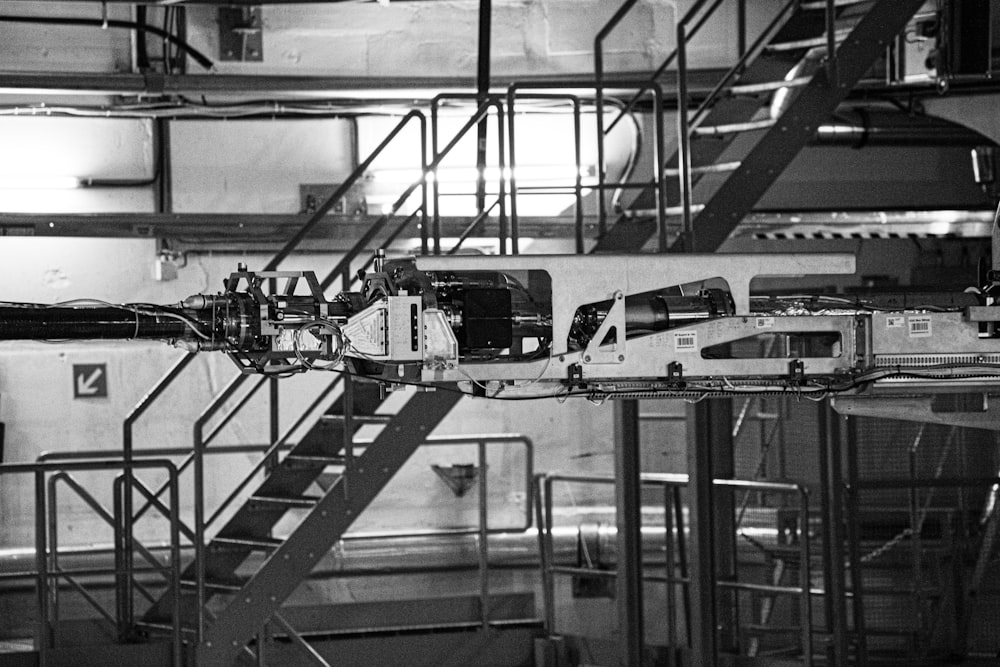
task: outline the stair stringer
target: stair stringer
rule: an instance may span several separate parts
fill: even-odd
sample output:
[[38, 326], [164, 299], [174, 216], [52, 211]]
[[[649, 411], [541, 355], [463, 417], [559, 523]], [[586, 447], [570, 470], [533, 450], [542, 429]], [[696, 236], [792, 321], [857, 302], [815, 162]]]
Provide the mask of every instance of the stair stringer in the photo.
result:
[[334, 545], [462, 396], [455, 391], [415, 392], [390, 423], [354, 462], [353, 466], [332, 486], [280, 547], [276, 549], [264, 564], [233, 598], [229, 605], [218, 613], [196, 650], [198, 665], [230, 665], [246, 645], [310, 573], [319, 561]]
[[[925, 2], [921, 0], [878, 0], [858, 23], [837, 50], [837, 77], [834, 86], [829, 82], [825, 68], [820, 68], [810, 81], [788, 105], [772, 127], [762, 136], [735, 171], [717, 188], [693, 221], [694, 235], [691, 252], [715, 252], [773, 183], [815, 134], [819, 124], [830, 117], [889, 44]], [[674, 250], [679, 249], [682, 239], [674, 243]]]

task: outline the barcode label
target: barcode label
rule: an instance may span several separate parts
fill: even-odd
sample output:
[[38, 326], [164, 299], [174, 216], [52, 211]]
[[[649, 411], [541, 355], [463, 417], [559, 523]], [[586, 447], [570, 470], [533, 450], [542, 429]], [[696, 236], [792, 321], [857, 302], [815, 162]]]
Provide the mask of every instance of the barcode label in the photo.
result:
[[929, 337], [932, 335], [931, 320], [931, 316], [915, 316], [907, 318], [909, 337]]
[[679, 332], [674, 334], [674, 347], [676, 352], [696, 350], [697, 345], [697, 336], [696, 332], [692, 331], [690, 332]]
[[903, 328], [905, 325], [905, 318], [902, 316], [887, 316], [886, 320], [886, 324], [887, 328]]
[[757, 317], [755, 326], [758, 328], [773, 328], [774, 324], [774, 317]]

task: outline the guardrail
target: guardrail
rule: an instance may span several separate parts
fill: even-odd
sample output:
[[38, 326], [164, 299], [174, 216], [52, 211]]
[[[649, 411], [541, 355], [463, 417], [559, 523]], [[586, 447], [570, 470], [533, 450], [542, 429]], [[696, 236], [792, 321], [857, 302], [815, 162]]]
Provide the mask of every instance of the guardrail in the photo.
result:
[[[58, 553], [56, 489], [59, 482], [64, 482], [72, 489], [114, 529], [117, 556], [139, 550], [145, 557], [151, 556], [144, 546], [123, 530], [124, 523], [120, 494], [125, 473], [133, 474], [136, 469], [163, 469], [168, 475], [169, 506], [159, 506], [170, 523], [170, 563], [162, 566], [155, 558], [149, 558], [150, 567], [144, 569], [162, 574], [176, 590], [180, 581], [180, 530], [178, 476], [177, 468], [172, 461], [160, 458], [126, 462], [121, 459], [106, 458], [55, 462], [0, 464], [0, 476], [15, 474], [32, 474], [34, 479], [35, 525], [35, 572], [28, 574], [36, 580], [38, 616], [35, 644], [40, 667], [46, 666], [53, 644], [58, 608], [58, 581], [63, 580], [71, 586], [108, 621], [116, 625], [120, 634], [127, 630], [124, 615], [127, 604], [120, 587], [116, 596], [116, 612], [114, 616], [88, 593], [78, 579], [83, 576], [112, 575], [120, 582], [135, 577], [130, 559], [117, 558], [112, 569], [63, 569], [58, 562]], [[115, 481], [115, 507], [111, 512], [104, 507], [72, 477], [71, 472], [122, 471]], [[179, 626], [174, 626], [170, 636], [173, 666], [181, 666], [181, 638]], [[180, 615], [179, 596], [174, 601], [174, 614]], [[132, 475], [132, 486], [141, 485]], [[4, 578], [25, 577], [19, 573]], [[143, 485], [143, 493], [149, 493]]]
[[[807, 488], [801, 484], [731, 479], [715, 479], [713, 483], [717, 488], [785, 494], [798, 496], [797, 527], [785, 537], [797, 542], [800, 562], [798, 586], [786, 586], [722, 580], [716, 581], [716, 589], [727, 589], [744, 592], [794, 596], [798, 597], [803, 664], [811, 666], [813, 653], [811, 587], [809, 516], [809, 496]], [[685, 627], [689, 628], [689, 606], [687, 601], [686, 542], [679, 491], [688, 484], [688, 475], [645, 473], [640, 476], [642, 486], [664, 489], [664, 560], [665, 576], [643, 574], [642, 580], [665, 583], [669, 646], [677, 648], [678, 642], [675, 633], [677, 625], [675, 588], [680, 586], [684, 597]], [[552, 510], [553, 483], [615, 485], [614, 476], [541, 474], [536, 476], [534, 485], [536, 517], [539, 530], [545, 625], [549, 637], [556, 635], [555, 575], [617, 578], [616, 571], [555, 565], [553, 557], [552, 542], [553, 519]], [[679, 567], [682, 576], [673, 576]]]

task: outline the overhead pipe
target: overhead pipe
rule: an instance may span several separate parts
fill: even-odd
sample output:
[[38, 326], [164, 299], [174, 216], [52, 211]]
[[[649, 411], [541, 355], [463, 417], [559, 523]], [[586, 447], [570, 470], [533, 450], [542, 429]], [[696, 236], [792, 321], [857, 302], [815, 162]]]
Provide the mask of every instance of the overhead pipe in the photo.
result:
[[974, 147], [992, 143], [988, 138], [969, 128], [937, 117], [921, 115], [913, 115], [900, 112], [862, 107], [854, 107], [849, 110], [837, 113], [840, 119], [819, 125], [813, 144], [818, 145], [847, 146], [862, 148], [866, 146], [907, 146], [916, 147], [939, 146], [955, 146]]

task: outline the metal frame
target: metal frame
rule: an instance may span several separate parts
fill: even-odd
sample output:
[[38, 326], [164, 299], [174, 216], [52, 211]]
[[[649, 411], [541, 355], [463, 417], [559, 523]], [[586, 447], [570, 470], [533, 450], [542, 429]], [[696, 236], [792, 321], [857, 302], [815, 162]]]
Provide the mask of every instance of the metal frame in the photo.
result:
[[[113, 570], [79, 570], [65, 571], [58, 564], [58, 546], [56, 533], [52, 529], [57, 523], [55, 516], [55, 484], [62, 480], [71, 481], [70, 472], [121, 470], [134, 473], [136, 469], [162, 469], [168, 474], [169, 509], [166, 515], [170, 523], [170, 564], [153, 568], [161, 573], [166, 572], [170, 585], [176, 589], [180, 581], [180, 530], [178, 472], [173, 462], [166, 459], [153, 459], [127, 462], [120, 459], [87, 459], [74, 461], [0, 464], [0, 477], [7, 474], [33, 474], [35, 482], [35, 573], [39, 617], [37, 634], [35, 638], [39, 664], [43, 667], [47, 664], [54, 637], [52, 613], [58, 613], [58, 599], [53, 595], [52, 582], [59, 579], [65, 579], [93, 603], [79, 584], [75, 583], [74, 576], [97, 574], [113, 574], [119, 582], [124, 578], [131, 580], [135, 571], [128, 560], [117, 560]], [[180, 667], [182, 659], [180, 627], [174, 627], [170, 634], [172, 663], [175, 667]], [[131, 592], [119, 591], [117, 610], [117, 623], [120, 629], [127, 622], [131, 604], [125, 605], [121, 596]], [[115, 545], [130, 555], [138, 543], [128, 534], [129, 542]], [[124, 515], [113, 517], [117, 535], [121, 535], [120, 527], [124, 522]], [[107, 520], [107, 511], [102, 508], [101, 514]], [[175, 612], [179, 613], [179, 605], [175, 605]], [[51, 473], [55, 473], [54, 477], [46, 478]]]
[[[799, 499], [797, 512], [800, 561], [799, 586], [764, 585], [733, 581], [716, 581], [713, 588], [798, 596], [802, 627], [800, 635], [803, 649], [803, 664], [811, 666], [813, 657], [812, 614], [811, 596], [817, 593], [811, 586], [811, 541], [809, 531], [810, 506], [808, 489], [803, 484], [731, 479], [714, 479], [712, 487], [797, 495]], [[555, 482], [616, 485], [615, 477], [600, 475], [568, 475], [543, 473], [535, 476], [535, 504], [539, 535], [545, 620], [545, 629], [550, 639], [557, 636], [554, 580], [556, 575], [615, 578], [621, 575], [613, 571], [554, 565], [552, 533], [553, 534], [552, 488]], [[663, 488], [664, 492], [664, 512], [667, 535], [665, 552], [667, 560], [665, 576], [641, 575], [641, 580], [666, 583], [669, 623], [673, 613], [673, 588], [679, 585], [686, 591], [691, 585], [691, 578], [684, 575], [677, 577], [673, 574], [680, 563], [673, 560], [675, 545], [680, 545], [684, 535], [683, 524], [674, 525], [673, 516], [682, 517], [676, 495], [667, 491], [676, 491], [689, 485], [688, 474], [642, 473], [639, 479], [643, 486]], [[691, 632], [692, 622], [690, 616], [685, 624]], [[695, 660], [707, 657], [696, 653]]]

